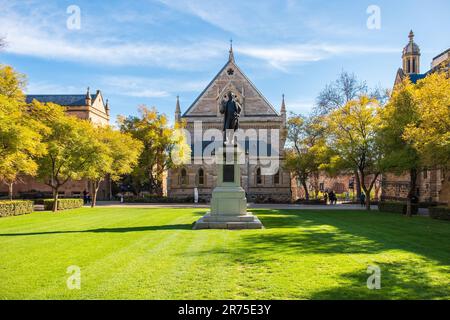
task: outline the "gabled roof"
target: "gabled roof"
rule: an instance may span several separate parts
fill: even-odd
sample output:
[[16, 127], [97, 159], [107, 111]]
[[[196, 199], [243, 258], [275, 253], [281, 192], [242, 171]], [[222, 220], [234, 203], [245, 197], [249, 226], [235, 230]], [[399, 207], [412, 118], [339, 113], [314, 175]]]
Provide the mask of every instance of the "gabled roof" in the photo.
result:
[[275, 116], [279, 116], [279, 114], [276, 110], [271, 104], [256, 87], [253, 83], [237, 65], [235, 61], [231, 50], [229, 59], [216, 75], [209, 83], [206, 87], [194, 101], [186, 111], [184, 112], [182, 117], [190, 117], [191, 115], [189, 114], [203, 97], [204, 97], [206, 93], [216, 82], [221, 75], [227, 70], [231, 67], [242, 75], [243, 79], [250, 87], [262, 101], [266, 107], [265, 109], [270, 112], [260, 115]]
[[[85, 98], [86, 100], [86, 94], [76, 95], [55, 95], [26, 95], [26, 103], [31, 103], [34, 99], [42, 103], [46, 103], [51, 102], [63, 106], [82, 106], [86, 105]], [[90, 94], [92, 101], [96, 98], [96, 94]]]

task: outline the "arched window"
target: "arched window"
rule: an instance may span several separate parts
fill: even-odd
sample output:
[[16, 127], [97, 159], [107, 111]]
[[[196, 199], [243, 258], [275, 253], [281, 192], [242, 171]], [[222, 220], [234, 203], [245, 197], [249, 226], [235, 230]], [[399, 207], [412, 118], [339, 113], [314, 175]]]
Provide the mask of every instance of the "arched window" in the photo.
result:
[[280, 174], [279, 169], [275, 174], [273, 178], [273, 181], [275, 185], [280, 184]]
[[180, 178], [180, 185], [186, 185], [188, 184], [187, 173], [185, 168], [183, 168], [181, 169]]
[[205, 182], [205, 178], [204, 171], [201, 167], [198, 171], [198, 184], [199, 186], [203, 186]]
[[258, 167], [256, 171], [256, 184], [262, 184], [262, 181], [261, 168]]
[[412, 64], [412, 73], [417, 73], [416, 70], [416, 61], [413, 57]]

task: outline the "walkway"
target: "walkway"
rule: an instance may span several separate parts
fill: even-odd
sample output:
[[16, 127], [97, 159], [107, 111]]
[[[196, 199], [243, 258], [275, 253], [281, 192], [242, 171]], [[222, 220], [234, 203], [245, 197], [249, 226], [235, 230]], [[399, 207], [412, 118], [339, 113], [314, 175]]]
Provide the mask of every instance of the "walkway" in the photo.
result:
[[[363, 210], [364, 208], [359, 205], [351, 204], [323, 205], [313, 205], [291, 204], [261, 204], [249, 203], [247, 208], [264, 209], [300, 209], [307, 210], [305, 209], [322, 210]], [[208, 204], [178, 203], [121, 203], [117, 201], [98, 201], [96, 206], [103, 207], [116, 207], [151, 208], [208, 208], [211, 206]], [[371, 205], [372, 210], [378, 210], [377, 206]]]

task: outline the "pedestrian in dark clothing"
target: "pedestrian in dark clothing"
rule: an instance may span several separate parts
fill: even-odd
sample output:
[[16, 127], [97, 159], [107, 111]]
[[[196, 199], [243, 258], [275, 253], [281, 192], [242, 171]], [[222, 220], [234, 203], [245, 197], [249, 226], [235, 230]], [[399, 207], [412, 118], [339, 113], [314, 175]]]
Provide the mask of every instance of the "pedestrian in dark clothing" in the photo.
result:
[[83, 201], [85, 205], [88, 203], [88, 193], [85, 189], [83, 192]]
[[324, 198], [325, 204], [329, 203], [328, 202], [328, 194], [326, 191], [323, 196]]
[[334, 204], [336, 204], [337, 200], [337, 198], [333, 190], [329, 193], [330, 204], [331, 202], [332, 206]]
[[362, 192], [360, 196], [360, 202], [362, 207], [366, 206], [365, 205], [366, 195]]

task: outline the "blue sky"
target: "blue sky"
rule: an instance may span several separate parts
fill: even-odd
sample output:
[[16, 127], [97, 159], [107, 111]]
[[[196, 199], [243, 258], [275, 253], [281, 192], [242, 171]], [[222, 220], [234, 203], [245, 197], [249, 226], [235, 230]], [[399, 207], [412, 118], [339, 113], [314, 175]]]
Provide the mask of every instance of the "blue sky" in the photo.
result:
[[[0, 36], [6, 37], [7, 47], [0, 55], [0, 63], [9, 64], [28, 76], [28, 94], [84, 93], [88, 85], [92, 90], [100, 89], [110, 101], [112, 116], [134, 114], [140, 104], [156, 107], [173, 118], [176, 96], [180, 95], [182, 111], [186, 110], [228, 59], [229, 39], [233, 39], [236, 62], [274, 106], [279, 109], [282, 93], [286, 95], [287, 108], [291, 111], [306, 113], [311, 110], [318, 92], [343, 70], [353, 72], [373, 86], [392, 87], [397, 68], [401, 66], [401, 49], [407, 43], [409, 30], [413, 29], [422, 53], [421, 62], [422, 72], [427, 71], [432, 58], [450, 46], [448, 34], [450, 5], [448, 0], [410, 1], [318, 1], [306, 0], [264, 1], [206, 0], [202, 1], [176, 0], [92, 1], [76, 0], [24, 0], [18, 1], [0, 0]], [[381, 29], [368, 29], [366, 23], [369, 16], [366, 10], [371, 4], [380, 7]], [[80, 29], [67, 29], [66, 22], [70, 15], [66, 9], [71, 5], [79, 6], [81, 12]]]

